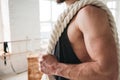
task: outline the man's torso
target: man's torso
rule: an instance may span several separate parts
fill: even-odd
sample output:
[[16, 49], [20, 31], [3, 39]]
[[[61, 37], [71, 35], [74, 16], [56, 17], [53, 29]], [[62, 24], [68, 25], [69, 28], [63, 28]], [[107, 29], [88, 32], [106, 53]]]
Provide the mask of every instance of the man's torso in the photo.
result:
[[84, 36], [80, 30], [79, 29], [76, 23], [76, 16], [78, 15], [76, 15], [71, 22], [68, 27], [67, 33], [69, 41], [70, 41], [72, 48], [75, 53], [75, 54], [81, 62], [85, 62], [90, 61], [90, 56], [88, 54], [87, 50], [85, 46], [84, 40]]

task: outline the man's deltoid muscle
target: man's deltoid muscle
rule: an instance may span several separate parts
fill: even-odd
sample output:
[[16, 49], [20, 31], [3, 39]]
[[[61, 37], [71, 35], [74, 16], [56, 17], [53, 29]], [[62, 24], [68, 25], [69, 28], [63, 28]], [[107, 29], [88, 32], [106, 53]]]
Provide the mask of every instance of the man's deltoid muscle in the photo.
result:
[[53, 31], [52, 31], [48, 46], [47, 48], [46, 55], [41, 54], [40, 57], [40, 69], [43, 73], [47, 74], [42, 78], [42, 80], [46, 80], [47, 77], [50, 80], [118, 80], [118, 72], [119, 74], [118, 67], [118, 45], [119, 47], [118, 40], [118, 36], [114, 20], [112, 15], [108, 8], [101, 2], [97, 0], [57, 0], [57, 3], [61, 3], [65, 2], [68, 7], [60, 16], [55, 24]]

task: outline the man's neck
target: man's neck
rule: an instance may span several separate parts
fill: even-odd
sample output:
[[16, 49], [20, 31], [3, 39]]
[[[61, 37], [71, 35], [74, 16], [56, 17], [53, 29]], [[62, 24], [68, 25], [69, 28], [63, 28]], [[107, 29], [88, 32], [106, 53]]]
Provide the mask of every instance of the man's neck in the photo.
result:
[[69, 6], [75, 2], [76, 1], [78, 0], [66, 0], [65, 2], [67, 6]]

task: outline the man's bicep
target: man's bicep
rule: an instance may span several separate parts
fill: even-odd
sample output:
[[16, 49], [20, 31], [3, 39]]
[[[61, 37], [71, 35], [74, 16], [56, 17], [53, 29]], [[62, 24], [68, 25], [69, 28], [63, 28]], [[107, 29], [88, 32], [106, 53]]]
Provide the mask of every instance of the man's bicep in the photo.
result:
[[104, 67], [106, 67], [106, 68], [110, 65], [112, 64], [110, 63], [115, 63], [117, 58], [116, 52], [116, 48], [115, 41], [113, 37], [107, 17], [106, 13], [102, 10], [94, 7], [88, 6], [84, 11], [83, 9], [81, 13], [80, 14], [80, 18], [77, 20], [83, 23], [81, 24], [82, 23], [78, 23], [79, 27], [83, 34], [85, 42], [86, 48], [88, 52], [88, 53], [92, 60], [97, 62]]
[[115, 55], [113, 54], [116, 54], [116, 50], [117, 52], [116, 47], [114, 40], [111, 38], [111, 40], [108, 36], [104, 37], [106, 36], [100, 36], [98, 37], [94, 38], [96, 37], [92, 38], [94, 37], [84, 37], [86, 48], [88, 53], [93, 60], [97, 61], [101, 61], [109, 59], [110, 62], [112, 58], [114, 58]]

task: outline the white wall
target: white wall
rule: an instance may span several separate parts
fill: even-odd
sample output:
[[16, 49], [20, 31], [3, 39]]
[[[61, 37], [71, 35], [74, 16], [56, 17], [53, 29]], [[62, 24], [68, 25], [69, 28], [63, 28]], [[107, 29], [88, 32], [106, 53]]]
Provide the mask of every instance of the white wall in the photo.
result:
[[[21, 40], [25, 40], [27, 38], [32, 39], [41, 37], [40, 36], [40, 31], [39, 16], [39, 0], [9, 0], [9, 11], [10, 19], [11, 39], [12, 41]], [[22, 46], [22, 50], [25, 49], [26, 44], [30, 44], [29, 43], [23, 42], [23, 45], [22, 43], [18, 44], [20, 43], [16, 44], [16, 43], [14, 44], [19, 45], [20, 48], [20, 44]], [[13, 49], [15, 47], [13, 44], [12, 47], [12, 52], [15, 52], [19, 50]], [[37, 47], [39, 47], [38, 45]]]
[[[39, 18], [39, 0], [9, 0], [9, 7], [10, 23], [11, 37], [11, 41], [16, 41], [21, 40], [32, 39], [39, 38], [40, 36], [40, 26], [39, 21], [40, 23]], [[17, 73], [27, 70], [27, 60], [26, 56], [27, 57], [26, 51], [28, 50], [35, 49], [39, 49], [40, 47], [40, 41], [36, 41], [32, 43], [27, 41], [22, 41], [18, 42], [15, 42], [11, 43], [12, 51], [13, 54], [19, 53], [19, 54], [11, 56], [11, 61], [13, 65], [13, 67], [16, 72]], [[25, 51], [26, 53], [24, 53]]]
[[39, 23], [39, 0], [9, 0], [9, 6], [10, 18], [11, 34], [11, 39], [14, 40], [24, 39], [27, 37], [25, 36], [32, 37], [39, 37], [39, 26], [40, 28]]

